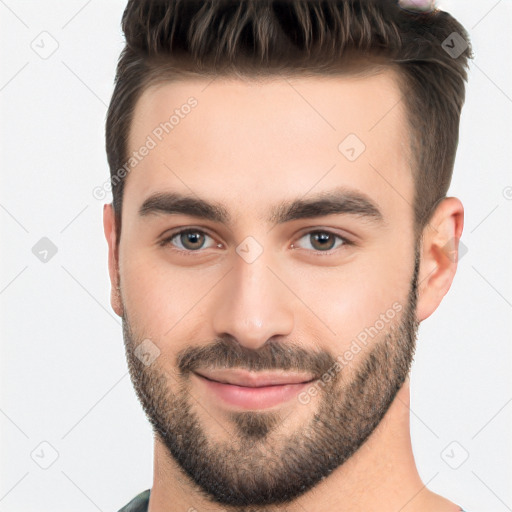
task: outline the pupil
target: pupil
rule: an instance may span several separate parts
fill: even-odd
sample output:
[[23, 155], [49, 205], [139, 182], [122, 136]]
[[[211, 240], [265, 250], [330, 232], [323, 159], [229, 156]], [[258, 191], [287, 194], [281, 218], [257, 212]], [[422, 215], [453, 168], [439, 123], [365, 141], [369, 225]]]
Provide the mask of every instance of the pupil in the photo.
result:
[[[320, 248], [326, 248], [326, 245], [322, 242], [326, 242], [331, 236], [330, 234], [324, 233], [317, 233], [311, 236], [313, 236], [316, 242], [321, 241]], [[327, 247], [330, 248], [331, 248], [331, 246]], [[332, 241], [331, 244], [332, 246]]]
[[[202, 235], [200, 233], [194, 232], [187, 232], [189, 233], [184, 233], [182, 236], [182, 242], [185, 247], [186, 246], [188, 242], [192, 241], [192, 246], [195, 242], [196, 244], [199, 238], [200, 239]], [[183, 243], [184, 241], [184, 237], [186, 243]], [[200, 247], [203, 244], [199, 244]], [[191, 247], [194, 248], [198, 248], [196, 247]]]

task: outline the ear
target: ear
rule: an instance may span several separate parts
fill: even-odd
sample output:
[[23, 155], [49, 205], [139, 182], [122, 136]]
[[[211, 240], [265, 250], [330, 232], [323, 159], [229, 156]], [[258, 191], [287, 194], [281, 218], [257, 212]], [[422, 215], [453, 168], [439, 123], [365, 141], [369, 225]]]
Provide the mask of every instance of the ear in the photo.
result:
[[111, 285], [111, 305], [116, 314], [121, 317], [123, 316], [123, 308], [119, 288], [120, 284], [119, 273], [118, 256], [116, 248], [116, 240], [115, 217], [112, 204], [104, 204], [103, 217], [104, 232], [108, 245], [108, 266]]
[[457, 269], [459, 242], [463, 230], [464, 216], [464, 210], [461, 201], [454, 197], [446, 197], [438, 204], [429, 222], [423, 230], [421, 249], [421, 258], [418, 282], [418, 298], [416, 314], [419, 322], [427, 318], [436, 310], [444, 296], [448, 291], [451, 285]]

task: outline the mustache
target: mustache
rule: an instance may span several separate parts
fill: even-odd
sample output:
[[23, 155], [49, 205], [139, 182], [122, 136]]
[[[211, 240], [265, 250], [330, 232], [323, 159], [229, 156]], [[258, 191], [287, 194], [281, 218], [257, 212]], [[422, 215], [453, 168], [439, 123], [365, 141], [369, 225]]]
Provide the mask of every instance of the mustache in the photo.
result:
[[202, 368], [217, 369], [237, 368], [250, 371], [275, 370], [282, 370], [312, 373], [318, 378], [334, 365], [336, 360], [332, 355], [325, 351], [307, 351], [301, 346], [290, 344], [285, 344], [272, 339], [256, 350], [247, 348], [230, 337], [222, 337], [212, 343], [201, 347], [188, 347], [177, 354], [177, 366], [181, 374], [185, 376]]

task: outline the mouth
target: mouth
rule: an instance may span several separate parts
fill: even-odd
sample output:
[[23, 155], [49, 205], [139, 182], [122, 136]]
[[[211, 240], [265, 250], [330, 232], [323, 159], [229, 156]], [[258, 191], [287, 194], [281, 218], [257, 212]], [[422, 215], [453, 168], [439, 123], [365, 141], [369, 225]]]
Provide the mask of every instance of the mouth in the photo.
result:
[[316, 378], [309, 374], [297, 374], [272, 372], [267, 373], [261, 372], [250, 372], [239, 370], [217, 370], [215, 371], [203, 371], [194, 373], [206, 393], [216, 398], [218, 403], [240, 409], [264, 409], [276, 406], [288, 402], [309, 386]]
[[303, 374], [280, 372], [251, 372], [244, 370], [203, 370], [195, 373], [199, 376], [214, 382], [252, 388], [308, 383], [317, 379], [313, 374]]

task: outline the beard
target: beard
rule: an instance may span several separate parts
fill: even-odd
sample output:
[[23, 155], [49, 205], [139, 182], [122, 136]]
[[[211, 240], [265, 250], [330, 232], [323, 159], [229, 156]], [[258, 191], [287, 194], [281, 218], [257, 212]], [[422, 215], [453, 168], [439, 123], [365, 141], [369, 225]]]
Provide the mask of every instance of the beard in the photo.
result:
[[[196, 492], [211, 502], [232, 507], [244, 512], [269, 510], [271, 506], [289, 503], [310, 490], [351, 457], [365, 442], [381, 421], [408, 375], [413, 360], [419, 323], [416, 318], [417, 288], [420, 258], [416, 243], [414, 270], [406, 306], [397, 325], [390, 324], [388, 331], [378, 335], [346, 368], [337, 372], [318, 394], [318, 401], [306, 406], [315, 409], [306, 423], [292, 431], [278, 432], [283, 420], [281, 410], [242, 410], [229, 412], [230, 429], [224, 442], [214, 440], [195, 411], [202, 406], [191, 396], [190, 383], [191, 372], [200, 368], [243, 368], [249, 370], [294, 370], [312, 373], [319, 378], [336, 365], [336, 358], [329, 352], [304, 350], [303, 346], [277, 343], [273, 338], [257, 350], [248, 349], [230, 338], [219, 338], [215, 343], [199, 347], [187, 347], [176, 356], [176, 373], [171, 374], [155, 362], [148, 366], [143, 364], [134, 351], [143, 338], [137, 338], [124, 310], [123, 319], [123, 336], [131, 379], [138, 397], [155, 434]], [[210, 423], [218, 420], [206, 415]]]

